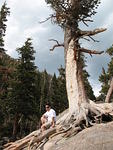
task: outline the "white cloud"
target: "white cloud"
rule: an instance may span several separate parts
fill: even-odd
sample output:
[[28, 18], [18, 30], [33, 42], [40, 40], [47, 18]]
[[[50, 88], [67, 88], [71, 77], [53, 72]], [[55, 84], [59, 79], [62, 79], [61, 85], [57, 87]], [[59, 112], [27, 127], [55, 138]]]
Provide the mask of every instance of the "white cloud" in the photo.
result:
[[99, 95], [100, 85], [98, 84], [97, 83], [94, 79], [90, 79], [90, 83], [92, 87], [93, 85], [93, 88], [95, 96], [98, 96]]
[[34, 28], [27, 28], [24, 32], [25, 35], [27, 35], [27, 37], [30, 36], [32, 36], [38, 33], [38, 34], [42, 34], [47, 32], [48, 28], [46, 27], [41, 26], [43, 25], [38, 25], [36, 26], [32, 27]]
[[107, 19], [107, 20], [104, 21], [103, 26], [104, 27], [108, 28], [108, 29], [112, 27], [113, 25], [113, 20], [112, 22], [113, 16], [113, 11], [111, 14], [110, 13]]
[[[39, 21], [41, 21], [41, 19], [44, 19], [49, 16], [50, 10], [47, 6], [44, 0], [32, 0], [32, 3], [31, 0], [11, 0], [7, 0], [7, 5], [10, 9], [11, 13], [10, 17], [8, 18], [6, 35], [5, 40], [5, 47], [8, 51], [7, 53], [13, 57], [17, 57], [17, 53], [15, 51], [16, 48], [22, 46], [22, 45], [26, 39], [26, 38], [31, 37], [33, 40], [34, 38], [36, 42], [40, 43], [40, 45], [42, 45], [44, 44], [41, 44], [41, 40], [40, 36], [41, 34], [44, 35], [44, 34], [47, 36], [49, 30], [47, 25], [39, 24]], [[4, 0], [1, 0], [0, 3], [3, 4]], [[33, 41], [34, 45], [36, 45], [38, 44], [35, 44]], [[36, 39], [37, 37], [37, 41]]]

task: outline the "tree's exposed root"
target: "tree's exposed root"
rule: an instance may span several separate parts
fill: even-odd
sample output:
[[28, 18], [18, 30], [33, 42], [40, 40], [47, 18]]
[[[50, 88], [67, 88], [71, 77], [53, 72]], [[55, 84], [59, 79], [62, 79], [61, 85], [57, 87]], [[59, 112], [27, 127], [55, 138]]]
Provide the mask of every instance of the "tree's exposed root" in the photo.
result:
[[[113, 103], [107, 103], [97, 104], [92, 101], [89, 101], [89, 103], [82, 105], [78, 114], [76, 113], [71, 114], [71, 115], [68, 113], [66, 114], [61, 118], [57, 121], [57, 124], [55, 128], [51, 128], [41, 133], [38, 129], [38, 131], [35, 131], [30, 134], [22, 139], [17, 141], [13, 143], [9, 143], [5, 145], [4, 146], [4, 150], [20, 150], [26, 148], [24, 147], [28, 147], [28, 150], [30, 150], [34, 147], [36, 147], [37, 150], [39, 147], [43, 147], [46, 142], [51, 138], [61, 133], [63, 138], [67, 138], [72, 136], [76, 134], [85, 128], [92, 126], [98, 123], [112, 121], [113, 119]], [[76, 114], [78, 115], [75, 115]]]

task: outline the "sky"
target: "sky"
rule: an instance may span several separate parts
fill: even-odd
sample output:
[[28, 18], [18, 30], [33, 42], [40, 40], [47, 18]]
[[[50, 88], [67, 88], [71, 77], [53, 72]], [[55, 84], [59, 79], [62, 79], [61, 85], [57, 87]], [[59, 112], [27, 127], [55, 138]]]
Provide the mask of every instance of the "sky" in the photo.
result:
[[[11, 57], [18, 58], [18, 53], [17, 55], [16, 49], [22, 46], [26, 40], [28, 38], [32, 38], [33, 45], [36, 52], [35, 57], [36, 55], [36, 58], [35, 63], [39, 70], [42, 71], [46, 69], [48, 73], [52, 74], [56, 73], [58, 76], [58, 69], [61, 65], [64, 66], [64, 52], [62, 48], [58, 48], [51, 52], [49, 50], [54, 44], [54, 42], [50, 42], [49, 39], [56, 39], [60, 42], [62, 43], [63, 41], [63, 32], [61, 28], [54, 24], [52, 24], [49, 20], [45, 23], [41, 24], [38, 22], [45, 20], [51, 13], [52, 15], [52, 10], [47, 5], [44, 0], [6, 0], [7, 4], [7, 5], [10, 9], [11, 14], [8, 18], [6, 35], [5, 38], [5, 47], [7, 50], [7, 52]], [[112, 8], [113, 4], [113, 0], [101, 0], [101, 3], [97, 10], [97, 14], [91, 18], [95, 21], [94, 22], [89, 24], [89, 28], [81, 24], [80, 28], [84, 30], [89, 30], [101, 27], [106, 28], [108, 28], [106, 32], [101, 33], [94, 37], [95, 39], [101, 41], [97, 43], [96, 43], [92, 41], [91, 42], [85, 41], [81, 41], [81, 46], [86, 48], [105, 51], [108, 48], [113, 44], [113, 37], [111, 33], [113, 32], [113, 20], [112, 22], [113, 14], [113, 10]], [[95, 95], [98, 96], [101, 88], [101, 85], [98, 79], [103, 67], [107, 70], [107, 65], [110, 60], [107, 54], [105, 53], [101, 55], [93, 55], [93, 58], [86, 54], [87, 60], [87, 67], [86, 69], [90, 75], [89, 81], [93, 88]], [[0, 0], [0, 7], [4, 2], [4, 0]]]

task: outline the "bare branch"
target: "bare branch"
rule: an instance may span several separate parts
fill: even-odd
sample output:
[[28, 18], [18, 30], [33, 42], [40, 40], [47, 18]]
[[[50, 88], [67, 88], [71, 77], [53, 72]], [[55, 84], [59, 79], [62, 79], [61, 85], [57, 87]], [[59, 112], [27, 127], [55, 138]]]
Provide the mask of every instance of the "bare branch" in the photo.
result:
[[[89, 19], [87, 19], [79, 17], [79, 21], [82, 21], [88, 28], [89, 24], [88, 26], [87, 22], [93, 22], [93, 20]], [[91, 16], [86, 16], [89, 17]]]
[[86, 49], [84, 48], [83, 48], [78, 49], [82, 52], [89, 53], [90, 55], [95, 54], [101, 54], [105, 52], [103, 51], [99, 51]]
[[90, 40], [93, 40], [94, 42], [98, 42], [100, 41], [96, 40], [90, 36], [88, 37], [92, 39]]
[[63, 46], [61, 45], [55, 45], [49, 50], [52, 51], [56, 48], [59, 47]]
[[85, 40], [90, 41], [89, 39], [82, 37], [81, 38]]
[[57, 15], [52, 15], [54, 14], [50, 15], [50, 17], [49, 17], [44, 20], [39, 22], [40, 23], [44, 23], [49, 20], [57, 17], [55, 16]]
[[63, 42], [61, 45], [57, 40], [53, 39], [49, 39], [49, 41], [53, 41], [57, 43], [58, 44], [56, 44], [49, 50], [52, 51], [56, 48], [59, 47], [64, 47], [64, 46]]
[[53, 39], [49, 39], [49, 41], [53, 41], [57, 43], [59, 46], [59, 42], [57, 40]]
[[93, 20], [89, 19], [84, 19], [85, 22], [93, 22]]
[[82, 21], [88, 28], [88, 24], [83, 20]]
[[99, 33], [103, 32], [107, 30], [106, 28], [102, 28], [98, 29], [94, 29], [93, 31], [84, 31], [80, 30], [79, 33], [80, 36], [93, 36]]

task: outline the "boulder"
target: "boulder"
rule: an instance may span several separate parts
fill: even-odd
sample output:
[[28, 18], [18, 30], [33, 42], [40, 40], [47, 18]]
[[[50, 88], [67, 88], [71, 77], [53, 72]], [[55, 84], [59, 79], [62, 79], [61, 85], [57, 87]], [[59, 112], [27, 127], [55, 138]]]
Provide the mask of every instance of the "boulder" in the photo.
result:
[[54, 137], [47, 142], [44, 147], [44, 150], [113, 150], [113, 122], [109, 122], [111, 123], [101, 124], [99, 124], [92, 127], [86, 129], [80, 132], [76, 135], [66, 139], [67, 138], [62, 138], [61, 134]]

